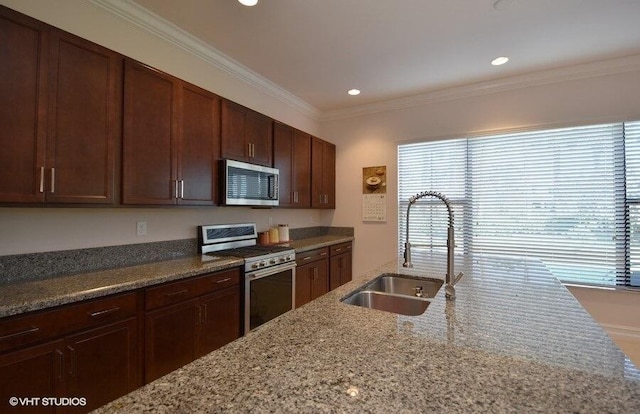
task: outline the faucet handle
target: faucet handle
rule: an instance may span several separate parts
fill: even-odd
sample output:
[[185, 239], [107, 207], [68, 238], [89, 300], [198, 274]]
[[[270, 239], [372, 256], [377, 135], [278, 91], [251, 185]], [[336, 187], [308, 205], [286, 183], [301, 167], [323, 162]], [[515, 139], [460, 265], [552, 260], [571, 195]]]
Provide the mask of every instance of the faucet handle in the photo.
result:
[[451, 283], [453, 285], [454, 285], [460, 280], [463, 275], [463, 272], [461, 272], [457, 275], [456, 275], [454, 279]]

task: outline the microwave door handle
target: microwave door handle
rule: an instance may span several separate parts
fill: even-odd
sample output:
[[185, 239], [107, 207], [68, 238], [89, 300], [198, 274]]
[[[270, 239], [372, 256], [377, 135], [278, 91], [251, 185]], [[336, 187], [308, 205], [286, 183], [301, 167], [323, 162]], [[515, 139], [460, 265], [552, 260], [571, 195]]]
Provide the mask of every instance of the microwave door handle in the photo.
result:
[[278, 175], [270, 175], [268, 178], [269, 183], [268, 187], [269, 193], [268, 195], [269, 199], [278, 199]]

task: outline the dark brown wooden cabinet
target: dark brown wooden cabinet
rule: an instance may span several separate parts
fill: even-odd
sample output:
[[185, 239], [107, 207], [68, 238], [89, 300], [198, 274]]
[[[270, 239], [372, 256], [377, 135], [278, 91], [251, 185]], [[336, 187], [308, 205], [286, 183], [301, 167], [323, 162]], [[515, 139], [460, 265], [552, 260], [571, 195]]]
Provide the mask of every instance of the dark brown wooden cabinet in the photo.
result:
[[234, 269], [145, 289], [145, 306], [147, 310], [145, 318], [145, 382], [150, 382], [240, 337], [240, 269]]
[[213, 94], [141, 64], [127, 60], [125, 64], [123, 158], [123, 204], [163, 204], [212, 205], [216, 203], [216, 197], [220, 135], [220, 99]]
[[46, 201], [61, 203], [93, 203], [110, 204], [114, 203], [115, 163], [115, 156], [120, 138], [121, 107], [122, 57], [114, 52], [69, 34], [54, 30], [51, 37], [51, 59], [49, 67], [49, 90], [46, 170], [44, 188]]
[[8, 354], [0, 355], [0, 411], [5, 412], [36, 413], [55, 413], [55, 406], [43, 407], [39, 404], [29, 405], [21, 405], [20, 408], [11, 407], [8, 402], [11, 397], [22, 398], [35, 396], [52, 397], [66, 395], [64, 364], [64, 340], [58, 340], [12, 352]]
[[173, 78], [146, 66], [127, 60], [125, 64], [124, 79], [123, 162], [122, 203], [127, 204], [175, 204], [177, 192], [176, 163], [177, 110], [176, 97], [178, 93], [178, 86]]
[[332, 290], [352, 280], [352, 242], [347, 242], [331, 246], [330, 251], [330, 278], [329, 289]]
[[296, 255], [297, 266], [296, 271], [295, 303], [297, 308], [319, 297], [328, 292], [329, 288], [329, 262], [328, 260], [329, 252], [328, 248], [321, 248], [305, 252], [300, 253]]
[[4, 8], [0, 8], [0, 44], [12, 46], [0, 48], [0, 95], [6, 104], [0, 105], [0, 146], [4, 149], [0, 154], [0, 202], [33, 202], [114, 204], [117, 147], [120, 135], [122, 60], [118, 54], [88, 41], [55, 29]]
[[[9, 397], [84, 397], [86, 402], [75, 407], [61, 407], [52, 412], [88, 412], [141, 386], [141, 366], [139, 360], [139, 348], [137, 306], [137, 293], [127, 293], [5, 319], [0, 324], [0, 412], [8, 411]], [[29, 412], [29, 408], [45, 413], [48, 408], [39, 404], [18, 412]]]
[[336, 147], [332, 144], [312, 136], [311, 161], [311, 208], [318, 208], [335, 209], [335, 177]]
[[178, 163], [178, 187], [179, 191], [178, 204], [199, 205], [215, 205], [217, 201], [218, 175], [219, 171], [218, 164], [220, 156], [220, 97], [196, 86], [181, 82], [180, 96], [181, 100], [181, 106], [178, 112], [179, 118]]
[[274, 134], [273, 138], [274, 144], [274, 167], [280, 170], [279, 181], [280, 198], [279, 207], [307, 208], [311, 206], [310, 190], [311, 162], [311, 136], [282, 123], [274, 122]]
[[225, 158], [267, 166], [273, 166], [272, 152], [273, 148], [273, 139], [272, 120], [268, 117], [228, 100], [223, 100], [221, 111], [221, 156]]
[[82, 332], [67, 338], [65, 343], [68, 360], [66, 371], [68, 380], [67, 391], [69, 396], [86, 397], [86, 404], [75, 408], [69, 407], [66, 412], [86, 412], [97, 408], [117, 398], [130, 392], [139, 386], [137, 319], [133, 317], [123, 321]]
[[49, 34], [47, 26], [27, 17], [4, 8], [0, 8], [0, 77], [0, 96], [2, 100], [0, 107], [0, 168], [0, 202], [44, 202], [44, 194], [40, 189], [41, 177], [44, 172], [46, 128], [48, 50]]

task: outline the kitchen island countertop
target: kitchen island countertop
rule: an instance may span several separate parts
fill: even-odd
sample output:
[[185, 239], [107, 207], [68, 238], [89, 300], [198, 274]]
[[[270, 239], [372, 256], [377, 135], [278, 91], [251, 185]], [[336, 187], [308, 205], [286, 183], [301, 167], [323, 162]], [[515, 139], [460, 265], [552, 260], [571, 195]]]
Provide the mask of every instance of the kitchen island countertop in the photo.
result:
[[566, 289], [539, 262], [497, 258], [481, 258], [456, 266], [466, 274], [456, 287], [456, 301], [446, 301], [442, 288], [423, 315], [410, 317], [344, 304], [340, 299], [379, 274], [388, 272], [440, 277], [441, 273], [426, 266], [408, 270], [395, 261], [379, 267], [304, 306], [281, 316], [222, 348], [99, 409], [98, 413], [291, 412], [521, 412], [599, 412], [622, 413], [640, 412], [640, 382], [637, 370]]

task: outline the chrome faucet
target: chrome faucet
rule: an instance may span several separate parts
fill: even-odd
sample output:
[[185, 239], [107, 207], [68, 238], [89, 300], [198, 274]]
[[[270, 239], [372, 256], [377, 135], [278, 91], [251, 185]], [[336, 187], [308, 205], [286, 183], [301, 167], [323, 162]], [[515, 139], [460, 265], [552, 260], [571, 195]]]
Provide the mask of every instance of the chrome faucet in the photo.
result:
[[[452, 207], [450, 202], [443, 194], [432, 191], [424, 191], [409, 198], [409, 203], [406, 216], [406, 236], [403, 267], [413, 268], [411, 257], [411, 244], [409, 240], [409, 216], [411, 207], [418, 200], [425, 197], [434, 197], [444, 202], [448, 212], [447, 256], [447, 271], [445, 281], [445, 297], [450, 300], [455, 298], [455, 285], [463, 275], [462, 271], [454, 277], [454, 250], [455, 246], [454, 233], [454, 220]], [[422, 246], [417, 244], [414, 246]]]

